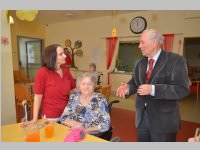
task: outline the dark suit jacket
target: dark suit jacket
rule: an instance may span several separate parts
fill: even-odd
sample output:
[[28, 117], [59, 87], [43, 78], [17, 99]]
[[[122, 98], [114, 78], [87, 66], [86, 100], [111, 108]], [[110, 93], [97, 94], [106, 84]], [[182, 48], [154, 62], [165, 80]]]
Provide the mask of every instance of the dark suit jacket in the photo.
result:
[[[144, 108], [144, 103], [148, 104], [146, 108], [148, 117], [150, 130], [157, 133], [173, 133], [180, 129], [180, 116], [178, 100], [186, 97], [189, 93], [189, 83], [188, 72], [186, 63], [185, 59], [181, 56], [177, 54], [169, 52], [168, 53], [161, 51], [160, 55], [154, 67], [152, 74], [148, 83], [149, 84], [155, 85], [155, 96], [147, 95], [149, 96], [141, 96], [137, 94], [136, 101], [136, 127], [139, 127], [141, 120], [143, 116]], [[148, 59], [147, 57], [143, 57], [137, 64], [135, 68], [135, 72], [132, 77], [132, 79], [128, 82], [130, 89], [128, 97], [129, 96], [136, 93], [138, 88], [141, 84], [145, 84], [146, 74]]]

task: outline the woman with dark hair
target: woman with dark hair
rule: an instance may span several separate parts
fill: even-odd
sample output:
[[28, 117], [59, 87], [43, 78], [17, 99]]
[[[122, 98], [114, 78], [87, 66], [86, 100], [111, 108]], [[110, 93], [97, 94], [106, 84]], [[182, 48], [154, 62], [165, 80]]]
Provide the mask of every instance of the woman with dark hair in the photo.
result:
[[[25, 124], [35, 123], [38, 119], [39, 114], [40, 115], [44, 118], [51, 120], [58, 121], [58, 117], [59, 118], [68, 102], [69, 96], [70, 91], [74, 88], [75, 88], [75, 82], [71, 74], [67, 68], [61, 66], [66, 63], [65, 62], [66, 56], [63, 49], [60, 45], [56, 44], [54, 44], [46, 47], [44, 52], [43, 59], [43, 67], [39, 69], [35, 77], [34, 86], [34, 100], [33, 115], [33, 119]], [[41, 114], [38, 113], [41, 112]]]

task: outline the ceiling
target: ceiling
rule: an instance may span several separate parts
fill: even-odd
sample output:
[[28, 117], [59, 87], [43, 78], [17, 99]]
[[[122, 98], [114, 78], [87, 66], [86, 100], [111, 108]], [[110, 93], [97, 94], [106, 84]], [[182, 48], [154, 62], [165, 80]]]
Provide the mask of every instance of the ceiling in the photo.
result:
[[[79, 19], [85, 19], [89, 18], [105, 16], [109, 16], [121, 14], [132, 13], [140, 10], [39, 10], [39, 13], [36, 19], [38, 21], [43, 24], [49, 24], [62, 22], [71, 21]], [[15, 10], [9, 10], [10, 14], [16, 19]]]

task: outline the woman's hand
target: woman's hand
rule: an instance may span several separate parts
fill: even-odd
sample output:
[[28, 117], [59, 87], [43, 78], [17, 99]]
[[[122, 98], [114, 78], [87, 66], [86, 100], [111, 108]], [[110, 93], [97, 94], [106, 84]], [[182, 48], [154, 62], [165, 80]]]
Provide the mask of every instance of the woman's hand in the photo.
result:
[[70, 128], [74, 129], [76, 128], [83, 129], [84, 129], [83, 124], [79, 122], [77, 122]]
[[29, 125], [34, 124], [38, 121], [34, 119], [33, 120], [25, 122], [24, 122], [19, 126], [22, 128], [24, 128], [28, 126]]
[[71, 120], [68, 119], [64, 121], [64, 125], [65, 125], [72, 129], [79, 128], [83, 129], [83, 127], [82, 123], [72, 120]]

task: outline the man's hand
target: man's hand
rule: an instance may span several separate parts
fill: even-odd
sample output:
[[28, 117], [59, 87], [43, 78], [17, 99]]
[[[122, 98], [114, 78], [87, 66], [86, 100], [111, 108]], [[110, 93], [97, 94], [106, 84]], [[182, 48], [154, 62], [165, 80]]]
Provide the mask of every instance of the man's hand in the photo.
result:
[[127, 83], [121, 83], [121, 84], [118, 88], [116, 94], [116, 96], [118, 96], [122, 98], [125, 98], [125, 95], [128, 94], [129, 91], [129, 87]]
[[141, 95], [150, 95], [152, 90], [152, 85], [150, 84], [143, 84], [141, 85], [140, 85], [137, 91], [138, 94]]

